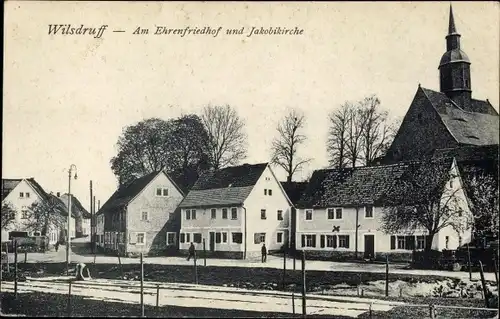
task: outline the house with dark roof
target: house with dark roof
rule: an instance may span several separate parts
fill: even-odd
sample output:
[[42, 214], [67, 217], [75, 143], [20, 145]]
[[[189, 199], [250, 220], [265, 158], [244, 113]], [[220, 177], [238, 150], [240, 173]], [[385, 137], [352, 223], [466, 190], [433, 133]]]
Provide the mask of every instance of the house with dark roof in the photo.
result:
[[[72, 214], [75, 216], [75, 237], [79, 238], [90, 235], [90, 228], [91, 214], [86, 210], [78, 199], [72, 194], [71, 197]], [[58, 193], [58, 197], [64, 204], [68, 211], [68, 197], [69, 197], [67, 193], [61, 195]]]
[[97, 228], [101, 228], [101, 221], [104, 221], [103, 228], [103, 237], [98, 233], [99, 246], [103, 247], [105, 251], [117, 253], [121, 255], [134, 256], [142, 253], [146, 255], [164, 254], [178, 250], [178, 234], [180, 227], [180, 214], [177, 208], [184, 196], [184, 192], [165, 171], [153, 172], [135, 180], [127, 185], [120, 187], [104, 204], [97, 213]]
[[281, 184], [277, 179], [267, 162], [259, 164], [247, 164], [220, 169], [202, 174], [179, 206], [181, 213], [180, 251], [186, 254], [191, 243], [195, 244], [196, 250], [202, 250], [204, 242], [207, 254], [224, 258], [251, 258], [261, 255], [261, 248], [264, 242], [268, 251], [278, 251], [288, 244], [290, 233], [290, 212], [292, 204]]
[[[397, 164], [352, 168], [315, 170], [305, 191], [297, 205], [297, 224], [296, 235], [297, 249], [307, 251], [308, 258], [346, 259], [353, 258], [380, 258], [390, 254], [391, 260], [402, 259], [411, 259], [411, 250], [425, 248], [427, 233], [425, 229], [391, 234], [382, 231], [382, 217], [385, 209], [393, 203], [388, 198], [393, 190], [401, 186], [400, 182], [421, 164], [417, 162], [401, 162]], [[464, 211], [469, 211], [466, 197], [462, 187], [460, 175], [454, 160], [441, 163], [442, 170], [450, 174], [442, 174], [442, 194], [448, 193], [446, 185], [455, 190]], [[463, 243], [470, 241], [471, 234], [470, 229], [459, 234], [448, 226], [433, 237], [432, 250], [455, 249]]]
[[296, 216], [297, 211], [296, 206], [299, 202], [308, 185], [308, 182], [296, 182], [290, 181], [292, 182], [280, 182], [285, 192], [292, 203], [290, 215], [290, 247], [292, 251], [296, 250], [296, 245], [295, 236], [297, 224], [296, 226], [297, 219]]
[[440, 92], [419, 86], [413, 100], [391, 145], [384, 160], [385, 164], [400, 161], [417, 160], [427, 157], [431, 157], [435, 150], [475, 146], [499, 145], [499, 115], [497, 111], [488, 100], [476, 99], [472, 97], [471, 73], [470, 68], [471, 62], [460, 46], [460, 35], [456, 28], [452, 9], [450, 8], [448, 34], [446, 38], [446, 50], [441, 59], [438, 67], [440, 74]]
[[[33, 235], [41, 235], [41, 229], [28, 229], [29, 219], [29, 215], [28, 210], [34, 203], [47, 202], [55, 203], [62, 208], [58, 211], [62, 216], [63, 219], [68, 217], [68, 213], [63, 204], [56, 196], [51, 193], [47, 193], [44, 189], [32, 176], [31, 178], [9, 179], [2, 179], [2, 205], [8, 204], [13, 208], [15, 212], [14, 222], [4, 227], [2, 224], [2, 241], [8, 240], [9, 232], [15, 231], [18, 232], [27, 232]], [[53, 225], [49, 225], [49, 232], [46, 234], [49, 238], [49, 244], [53, 245], [64, 236], [67, 230], [66, 228], [61, 229]], [[74, 214], [72, 214], [70, 225], [72, 225], [70, 232], [74, 238], [74, 230], [75, 223]]]

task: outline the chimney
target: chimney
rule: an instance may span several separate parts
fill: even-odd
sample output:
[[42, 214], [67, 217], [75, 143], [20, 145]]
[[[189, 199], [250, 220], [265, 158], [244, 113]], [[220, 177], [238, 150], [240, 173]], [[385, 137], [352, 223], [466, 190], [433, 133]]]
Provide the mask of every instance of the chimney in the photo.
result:
[[57, 192], [57, 196], [59, 199], [60, 195], [60, 192]]

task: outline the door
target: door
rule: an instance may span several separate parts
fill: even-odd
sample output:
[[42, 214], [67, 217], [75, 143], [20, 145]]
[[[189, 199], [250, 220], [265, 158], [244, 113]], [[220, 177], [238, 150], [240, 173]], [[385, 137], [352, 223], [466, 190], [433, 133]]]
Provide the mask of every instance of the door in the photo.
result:
[[374, 235], [372, 234], [365, 234], [364, 237], [364, 258], [366, 259], [370, 259], [374, 258], [375, 249], [374, 244]]
[[209, 249], [212, 253], [215, 249], [215, 234], [214, 232], [210, 232], [209, 235], [210, 236], [209, 241]]

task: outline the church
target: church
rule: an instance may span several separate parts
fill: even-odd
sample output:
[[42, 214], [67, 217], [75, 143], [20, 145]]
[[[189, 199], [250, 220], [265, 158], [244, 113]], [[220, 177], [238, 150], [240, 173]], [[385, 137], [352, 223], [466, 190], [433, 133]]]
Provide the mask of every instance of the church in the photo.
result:
[[442, 56], [438, 66], [440, 78], [440, 92], [419, 86], [416, 94], [388, 151], [383, 161], [384, 163], [417, 160], [435, 156], [436, 151], [442, 155], [445, 150], [451, 150], [455, 153], [488, 153], [490, 157], [498, 157], [499, 131], [499, 114], [488, 100], [475, 99], [472, 95], [471, 62], [461, 47], [460, 42], [461, 35], [457, 31], [451, 6], [450, 7], [448, 33], [446, 37], [446, 51]]

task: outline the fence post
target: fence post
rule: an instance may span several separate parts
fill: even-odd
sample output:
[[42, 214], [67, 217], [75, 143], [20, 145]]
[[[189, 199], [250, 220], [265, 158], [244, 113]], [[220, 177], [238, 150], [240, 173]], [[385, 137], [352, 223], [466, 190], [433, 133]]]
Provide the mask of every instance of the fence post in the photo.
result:
[[7, 260], [7, 273], [10, 273], [10, 267], [9, 260], [8, 256], [9, 257], [8, 249], [8, 245], [6, 242], [5, 247], [6, 245]]
[[286, 270], [286, 248], [284, 248], [284, 250], [283, 255], [284, 253], [283, 260], [283, 270], [282, 287], [283, 291], [285, 291], [285, 286]]
[[435, 319], [435, 306], [432, 304], [429, 305], [430, 317], [431, 319]]
[[305, 253], [305, 251], [306, 250], [302, 251], [302, 314], [305, 319], [306, 316], [306, 273], [305, 262], [306, 258]]
[[18, 240], [14, 239], [14, 264], [15, 262], [14, 274], [15, 278], [14, 279], [14, 287], [15, 297], [17, 300], [18, 288], [18, 260], [17, 245], [17, 241]]
[[369, 318], [372, 319], [372, 315], [373, 315], [372, 313], [373, 309], [372, 311], [373, 303], [372, 301], [369, 306]]
[[494, 269], [495, 279], [497, 287], [498, 287], [499, 283], [498, 274], [498, 270], [497, 263], [495, 255], [493, 255], [493, 261]]
[[482, 261], [479, 261], [480, 269], [480, 273], [481, 281], [484, 295], [485, 305], [487, 309], [489, 307], [488, 296], [488, 291], [486, 286], [486, 282], [485, 282], [483, 266]]
[[158, 313], [159, 311], [159, 299], [160, 289], [158, 283], [156, 286], [157, 289], [156, 294], [156, 307]]
[[197, 268], [197, 264], [196, 259], [197, 259], [196, 255], [197, 255], [195, 250], [195, 252], [193, 257], [194, 265], [194, 280], [195, 284], [198, 284], [198, 279]]
[[25, 249], [24, 263], [26, 264], [27, 262], [27, 249]]
[[203, 241], [203, 249], [204, 263], [205, 268], [206, 266], [206, 242], [204, 238]]
[[469, 246], [469, 242], [467, 245], [468, 264], [469, 278], [470, 281], [472, 281], [472, 270], [470, 251]]
[[389, 295], [389, 258], [387, 254], [386, 256], [386, 268], [385, 285], [385, 296], [388, 297]]
[[69, 283], [68, 300], [67, 305], [67, 309], [68, 317], [71, 317], [72, 308], [71, 303], [71, 291], [72, 285], [72, 281], [70, 278]]
[[[295, 301], [294, 292], [295, 292], [293, 289], [292, 294], [292, 303], [293, 313], [295, 316]], [[296, 287], [292, 288], [295, 289], [295, 288]]]
[[140, 264], [141, 268], [140, 269], [141, 273], [140, 282], [140, 295], [141, 313], [141, 317], [144, 317], [144, 269], [143, 258], [143, 254], [141, 251], [140, 256]]

